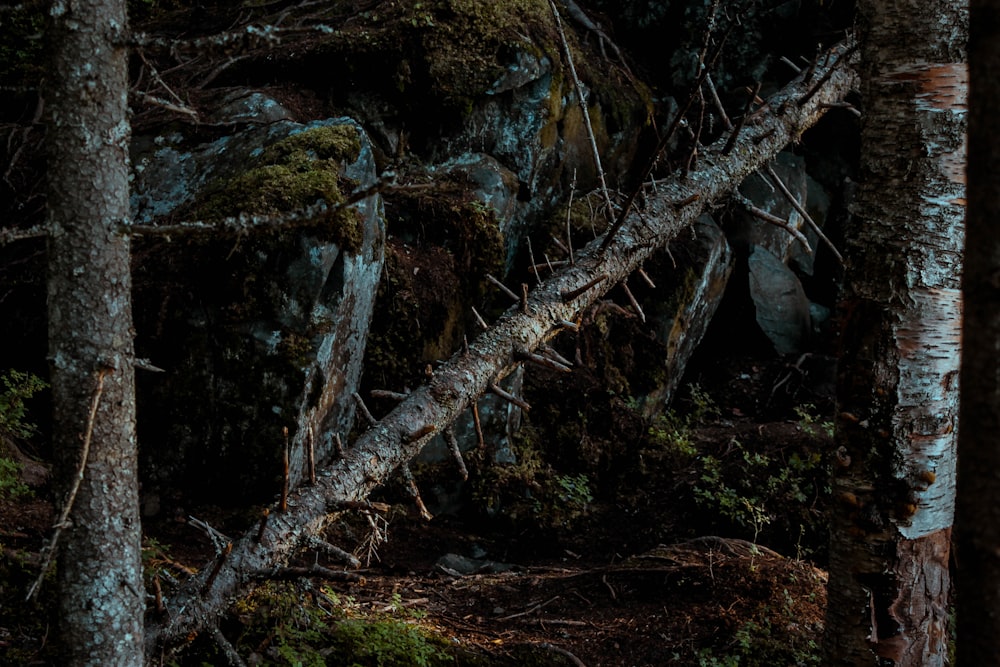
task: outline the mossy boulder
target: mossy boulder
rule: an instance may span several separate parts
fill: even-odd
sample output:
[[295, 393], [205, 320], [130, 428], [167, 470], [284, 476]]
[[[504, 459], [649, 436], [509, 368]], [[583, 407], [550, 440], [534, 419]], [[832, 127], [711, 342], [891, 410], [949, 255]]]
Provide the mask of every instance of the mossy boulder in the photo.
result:
[[[488, 156], [511, 176], [506, 196], [512, 204], [501, 213], [500, 224], [505, 237], [506, 269], [513, 269], [525, 235], [550, 206], [564, 198], [574, 184], [578, 193], [595, 187], [597, 172], [576, 86], [569, 72], [565, 50], [548, 0], [505, 0], [497, 3], [474, 0], [399, 0], [370, 3], [363, 11], [342, 6], [330, 21], [330, 33], [274, 50], [231, 67], [225, 81], [262, 81], [278, 76], [295, 79], [337, 108], [345, 110], [369, 130], [379, 159], [387, 166], [441, 165]], [[644, 136], [652, 137], [653, 94], [620, 60], [602, 53], [599, 42], [569, 16], [562, 16], [565, 33], [583, 89], [596, 144], [606, 172], [615, 184], [628, 179]]]
[[[210, 231], [137, 243], [136, 321], [138, 352], [168, 372], [141, 378], [139, 394], [143, 417], [140, 426], [147, 491], [183, 485], [186, 495], [217, 503], [267, 500], [281, 488], [283, 451], [289, 447], [292, 485], [307, 474], [307, 453], [312, 446], [318, 463], [334, 452], [333, 437], [349, 433], [368, 330], [383, 262], [384, 230], [382, 202], [378, 196], [343, 207], [346, 195], [376, 182], [371, 146], [361, 127], [346, 118], [301, 124], [286, 121], [248, 129], [199, 144], [180, 135], [137, 139], [137, 146], [149, 148], [136, 154], [135, 216], [138, 222], [157, 223], [198, 220]], [[248, 221], [308, 209], [316, 214], [310, 219], [252, 229]], [[242, 216], [246, 230], [234, 234], [225, 220]]]

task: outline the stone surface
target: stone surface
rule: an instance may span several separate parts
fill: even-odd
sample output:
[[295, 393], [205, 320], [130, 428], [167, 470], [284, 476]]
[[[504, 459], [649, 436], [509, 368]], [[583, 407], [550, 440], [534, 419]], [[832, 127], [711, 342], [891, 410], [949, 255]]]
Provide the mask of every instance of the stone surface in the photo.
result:
[[[167, 371], [162, 374], [140, 376], [140, 436], [149, 491], [180, 473], [202, 499], [221, 502], [271, 499], [281, 488], [284, 449], [288, 448], [290, 481], [293, 486], [305, 478], [310, 447], [318, 464], [332, 455], [336, 434], [345, 440], [350, 432], [370, 319], [383, 263], [384, 225], [381, 199], [377, 196], [350, 206], [342, 219], [332, 214], [306, 228], [137, 243], [136, 304], [139, 353]], [[259, 200], [262, 191], [280, 199], [267, 182], [253, 192], [225, 193], [225, 188], [240, 187], [243, 175], [279, 171], [279, 166], [260, 163], [286, 139], [303, 143], [329, 129], [357, 148], [335, 159], [322, 148], [299, 147], [292, 178], [314, 178], [325, 187], [338, 182], [341, 194], [374, 183], [375, 167], [368, 139], [358, 124], [344, 117], [301, 125], [286, 121], [245, 129], [207, 143], [193, 144], [180, 135], [137, 139], [134, 217], [139, 222], [209, 215], [204, 203], [223, 201], [240, 211], [270, 204]], [[287, 201], [275, 206], [278, 211], [308, 205], [315, 201]], [[259, 108], [275, 110], [275, 106], [257, 101]]]
[[[726, 230], [731, 243], [744, 248], [755, 246], [763, 247], [784, 262], [805, 253], [801, 243], [782, 228], [766, 223], [744, 211], [739, 213]], [[803, 232], [806, 225], [804, 220], [778, 188], [771, 184], [770, 176], [758, 172], [744, 180], [739, 189], [755, 206], [770, 214], [783, 220], [787, 220], [797, 229]], [[773, 169], [800, 203], [807, 203], [808, 187], [804, 159], [786, 151], [779, 154], [772, 164]], [[815, 252], [815, 236], [806, 235]]]
[[669, 296], [645, 306], [656, 339], [665, 347], [659, 386], [644, 397], [642, 404], [642, 412], [647, 418], [660, 413], [670, 405], [682, 378], [688, 362], [701, 341], [721, 301], [733, 269], [733, 254], [726, 237], [710, 215], [704, 215], [695, 223], [690, 234], [686, 232], [672, 244], [671, 253], [678, 260], [675, 268], [672, 260], [668, 268], [661, 257], [658, 263], [660, 270], [654, 272], [653, 279]]
[[788, 354], [800, 351], [809, 338], [811, 325], [810, 318], [810, 305], [798, 277], [782, 262], [764, 247], [754, 246], [748, 259], [750, 291], [756, 310], [756, 320], [761, 329], [771, 341], [779, 354]]

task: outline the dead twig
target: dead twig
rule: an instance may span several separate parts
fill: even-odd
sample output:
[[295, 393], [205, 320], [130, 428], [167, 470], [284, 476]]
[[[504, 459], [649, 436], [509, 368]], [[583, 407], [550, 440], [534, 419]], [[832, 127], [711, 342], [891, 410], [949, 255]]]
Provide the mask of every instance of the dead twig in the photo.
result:
[[757, 207], [748, 199], [744, 196], [736, 193], [733, 198], [744, 207], [749, 214], [769, 224], [782, 228], [802, 244], [807, 252], [811, 255], [813, 251], [806, 237], [787, 220], [775, 216]]
[[308, 567], [288, 567], [269, 570], [260, 570], [249, 573], [250, 577], [260, 580], [291, 580], [316, 577], [332, 581], [365, 582], [364, 576], [357, 573], [331, 569], [315, 564]]
[[615, 209], [610, 196], [590, 117], [586, 98], [583, 88], [576, 71], [571, 51], [566, 37], [558, 10], [553, 0], [549, 0], [549, 2], [562, 43], [570, 74], [575, 87], [587, 134], [591, 148], [601, 192], [606, 206], [608, 219], [613, 220], [615, 216]]
[[767, 164], [766, 171], [770, 177], [784, 196], [810, 227], [817, 235], [829, 248], [842, 266], [844, 265], [844, 258], [830, 239], [826, 236], [818, 225], [790, 191], [771, 166]]
[[496, 619], [500, 621], [505, 621], [531, 614], [560, 599], [562, 597], [557, 595], [544, 602], [538, 603], [523, 611]]
[[80, 461], [64, 506], [54, 526], [54, 532], [49, 542], [43, 549], [44, 559], [38, 576], [27, 593], [26, 601], [30, 601], [38, 591], [50, 564], [55, 554], [59, 538], [63, 529], [70, 526], [68, 519], [85, 475], [85, 471], [92, 439], [95, 420], [103, 391], [104, 378], [111, 370], [102, 368], [95, 373], [95, 388], [92, 396], [88, 418], [81, 448]]

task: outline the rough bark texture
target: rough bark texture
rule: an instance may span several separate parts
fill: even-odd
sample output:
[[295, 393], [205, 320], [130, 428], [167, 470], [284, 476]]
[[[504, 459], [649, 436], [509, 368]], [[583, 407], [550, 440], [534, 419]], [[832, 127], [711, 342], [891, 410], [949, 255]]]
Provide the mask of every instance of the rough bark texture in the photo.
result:
[[967, 241], [963, 284], [965, 320], [963, 331], [964, 350], [961, 372], [961, 391], [959, 487], [956, 522], [958, 540], [957, 611], [960, 665], [984, 665], [994, 663], [1000, 652], [1000, 409], [1000, 374], [997, 352], [1000, 347], [1000, 283], [997, 279], [997, 269], [1000, 265], [1000, 190], [1000, 135], [996, 130], [996, 115], [1000, 102], [1000, 9], [994, 1], [974, 0], [971, 5], [969, 56], [970, 80]]
[[80, 0], [71, 4], [56, 1], [51, 10], [54, 21], [50, 36], [55, 54], [46, 96], [49, 167], [49, 270], [48, 287], [49, 349], [54, 410], [53, 441], [57, 454], [60, 503], [78, 475], [95, 397], [97, 401], [82, 482], [59, 545], [58, 576], [61, 626], [59, 636], [65, 648], [64, 665], [138, 665], [143, 659], [145, 594], [142, 577], [135, 428], [133, 333], [131, 329], [129, 239], [118, 231], [128, 215], [128, 143], [130, 128], [127, 118], [126, 14], [124, 0]]
[[964, 117], [966, 82], [964, 51], [967, 16], [960, 1], [940, 0], [933, 2], [870, 0], [860, 3], [864, 119], [862, 129], [862, 185], [853, 229], [848, 230], [848, 283], [843, 305], [845, 324], [838, 388], [837, 442], [842, 463], [833, 480], [840, 505], [832, 521], [826, 648], [829, 665], [943, 665], [947, 662], [948, 558], [956, 479], [955, 442], [958, 412], [957, 381], [961, 332], [960, 280], [964, 208]]
[[[437, 370], [429, 384], [411, 393], [409, 398], [357, 440], [342, 459], [323, 472], [315, 486], [303, 487], [291, 496], [287, 512], [273, 512], [262, 530], [254, 529], [238, 541], [220, 567], [209, 566], [166, 601], [170, 617], [146, 629], [150, 653], [210, 626], [246, 584], [245, 572], [270, 568], [287, 560], [306, 536], [319, 530], [339, 502], [364, 498], [400, 465], [416, 455], [433, 434], [444, 429], [494, 383], [517, 367], [520, 353], [534, 349], [563, 330], [560, 322], [569, 320], [634, 271], [649, 256], [697, 218], [707, 205], [731, 191], [747, 176], [769, 161], [787, 142], [795, 140], [826, 111], [821, 105], [841, 99], [854, 83], [853, 72], [842, 63], [813, 95], [804, 95], [837, 60], [838, 50], [819, 67], [810, 82], [793, 81], [748, 121], [729, 155], [720, 153], [725, 137], [704, 152], [699, 171], [687, 174], [687, 179], [661, 183], [639, 211], [631, 213], [606, 252], [599, 250], [604, 238], [599, 238], [578, 253], [576, 265], [551, 277], [528, 296], [525, 308], [515, 307], [469, 345], [468, 353], [459, 352]], [[603, 276], [607, 277], [585, 290], [579, 289]]]

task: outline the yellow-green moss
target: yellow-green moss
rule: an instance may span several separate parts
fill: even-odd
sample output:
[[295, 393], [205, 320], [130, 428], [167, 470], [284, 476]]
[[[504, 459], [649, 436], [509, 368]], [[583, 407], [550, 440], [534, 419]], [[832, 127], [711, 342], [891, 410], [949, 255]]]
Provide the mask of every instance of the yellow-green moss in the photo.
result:
[[[291, 135], [267, 147], [248, 170], [210, 185], [207, 194], [194, 208], [193, 216], [205, 220], [215, 220], [242, 214], [279, 214], [304, 208], [322, 200], [332, 207], [345, 201], [341, 188], [345, 181], [341, 174], [341, 164], [357, 161], [361, 149], [360, 138], [356, 129], [348, 124], [313, 128]], [[330, 214], [322, 229], [324, 238], [339, 245], [347, 252], [358, 252], [362, 246], [363, 230], [357, 211], [351, 209], [342, 209]]]
[[349, 163], [356, 161], [360, 154], [361, 148], [360, 137], [355, 127], [351, 125], [333, 125], [311, 128], [291, 135], [269, 146], [261, 155], [261, 159], [267, 162], [297, 162], [306, 157], [319, 160], [332, 160]]
[[[238, 652], [248, 655], [267, 645], [267, 653], [273, 660], [267, 664], [318, 666], [333, 664], [390, 667], [417, 665], [428, 667], [466, 664], [463, 651], [456, 651], [451, 644], [428, 625], [419, 623], [420, 611], [404, 609], [398, 596], [389, 599], [389, 613], [368, 613], [350, 597], [343, 597], [325, 584], [319, 594], [293, 583], [268, 582], [234, 604], [233, 612], [239, 621], [232, 633]], [[218, 660], [217, 647], [204, 642], [188, 651], [186, 662]]]
[[[442, 111], [461, 114], [472, 112], [476, 102], [504, 73], [510, 54], [520, 49], [536, 50], [536, 44], [546, 45], [545, 54], [556, 63], [559, 58], [558, 40], [548, 0], [501, 0], [486, 2], [479, 0], [405, 0], [380, 5], [377, 11], [359, 12], [352, 23], [341, 28], [334, 39], [318, 48], [323, 52], [348, 55], [347, 62], [332, 75], [346, 75], [345, 83], [353, 85], [360, 76], [370, 83], [373, 71], [378, 73], [374, 81], [384, 83], [383, 91], [418, 114], [430, 113], [435, 117]], [[356, 65], [364, 61], [364, 70]]]
[[547, 0], [509, 0], [483, 3], [479, 0], [447, 0], [440, 3], [441, 19], [437, 30], [430, 34], [425, 41], [429, 56], [430, 71], [433, 79], [449, 88], [447, 92], [459, 99], [480, 94], [503, 73], [501, 50], [517, 45], [522, 47], [530, 44], [523, 33], [525, 29], [533, 31], [551, 30], [553, 19]]

